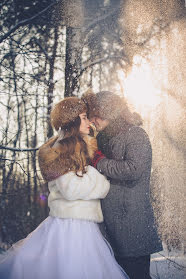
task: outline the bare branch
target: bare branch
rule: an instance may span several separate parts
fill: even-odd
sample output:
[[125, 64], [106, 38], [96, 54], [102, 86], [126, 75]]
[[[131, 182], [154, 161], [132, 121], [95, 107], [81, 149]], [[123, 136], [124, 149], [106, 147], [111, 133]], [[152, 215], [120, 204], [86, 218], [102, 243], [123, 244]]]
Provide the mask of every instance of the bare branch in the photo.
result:
[[131, 42], [140, 47], [142, 47], [154, 37], [155, 37], [159, 34], [161, 34], [161, 32], [171, 25], [171, 23], [175, 21], [185, 17], [186, 13], [184, 9], [183, 11], [182, 11], [174, 16], [173, 16], [167, 21], [163, 21], [163, 20], [158, 18], [154, 20], [154, 21], [151, 27], [150, 28], [148, 33], [142, 38], [138, 38], [138, 37], [135, 39], [131, 38], [129, 34], [128, 35], [125, 29], [125, 32], [126, 34], [131, 41]]
[[1, 145], [0, 144], [0, 149], [8, 150], [11, 151], [16, 152], [14, 151], [19, 152], [26, 152], [35, 151], [35, 152], [40, 149], [38, 148], [40, 147], [36, 148], [17, 148], [9, 147]]
[[122, 59], [123, 61], [125, 57], [125, 61], [128, 62], [127, 59], [127, 57], [119, 56], [106, 56], [108, 57], [101, 58], [96, 60], [85, 66], [81, 69], [80, 76], [81, 76], [83, 72], [87, 70], [89, 68], [97, 64], [99, 64], [105, 61], [110, 60], [116, 60], [120, 59], [120, 60]]
[[5, 161], [9, 161], [13, 163], [16, 163], [18, 166], [19, 164], [19, 166], [26, 175], [28, 176], [28, 175], [25, 171], [21, 165], [21, 164], [14, 160], [5, 158], [1, 158], [1, 160]]
[[179, 264], [173, 260], [171, 258], [164, 255], [160, 252], [158, 254], [165, 258], [165, 259], [171, 263], [176, 267], [180, 269], [186, 269], [186, 266], [184, 265]]
[[48, 54], [46, 50], [43, 48], [41, 44], [36, 37], [32, 38], [34, 39], [36, 44], [38, 45], [45, 55], [48, 60], [50, 61], [51, 59]]
[[89, 32], [88, 31], [96, 25], [100, 23], [102, 21], [106, 19], [111, 16], [112, 16], [116, 13], [120, 11], [120, 8], [118, 7], [116, 8], [109, 13], [105, 14], [104, 15], [99, 17], [94, 20], [89, 24], [85, 27], [82, 28], [82, 30], [85, 34]]
[[23, 20], [19, 22], [6, 33], [0, 38], [0, 43], [8, 37], [14, 32], [21, 26], [27, 25], [27, 24], [31, 22], [35, 19], [43, 14], [50, 8], [56, 4], [59, 0], [54, 0], [54, 2], [52, 3], [44, 9], [35, 15], [30, 18]]
[[7, 108], [9, 111], [11, 108], [11, 107], [7, 105], [6, 105], [2, 102], [0, 100], [0, 104]]

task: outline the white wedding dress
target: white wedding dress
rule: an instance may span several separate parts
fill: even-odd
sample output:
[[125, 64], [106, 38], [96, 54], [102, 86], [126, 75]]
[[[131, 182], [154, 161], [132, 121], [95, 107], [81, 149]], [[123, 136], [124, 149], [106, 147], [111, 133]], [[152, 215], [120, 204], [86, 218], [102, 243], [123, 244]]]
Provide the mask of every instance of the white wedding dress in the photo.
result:
[[108, 243], [103, 237], [97, 224], [93, 222], [75, 219], [63, 219], [49, 216], [31, 233], [24, 239], [15, 244], [4, 254], [0, 256], [0, 278], [3, 279], [128, 279], [129, 277], [117, 263], [113, 255], [112, 249]]

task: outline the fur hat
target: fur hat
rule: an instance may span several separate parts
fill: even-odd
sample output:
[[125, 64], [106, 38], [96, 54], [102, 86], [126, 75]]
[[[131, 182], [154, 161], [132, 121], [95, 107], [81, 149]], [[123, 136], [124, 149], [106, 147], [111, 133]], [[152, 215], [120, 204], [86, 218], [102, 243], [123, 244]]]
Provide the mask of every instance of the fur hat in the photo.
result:
[[95, 94], [89, 90], [83, 94], [82, 99], [86, 104], [88, 111], [88, 115], [90, 119], [95, 116], [111, 121], [115, 121], [118, 117], [122, 117], [128, 123], [136, 125], [140, 125], [142, 124], [142, 120], [139, 114], [135, 113], [132, 113], [129, 108], [125, 99], [109, 91], [102, 91]]
[[82, 100], [77, 97], [67, 97], [56, 104], [52, 110], [50, 116], [52, 126], [57, 130], [61, 127], [62, 128], [63, 128], [72, 121], [76, 119], [79, 115], [80, 114], [87, 111], [87, 108], [85, 104]]

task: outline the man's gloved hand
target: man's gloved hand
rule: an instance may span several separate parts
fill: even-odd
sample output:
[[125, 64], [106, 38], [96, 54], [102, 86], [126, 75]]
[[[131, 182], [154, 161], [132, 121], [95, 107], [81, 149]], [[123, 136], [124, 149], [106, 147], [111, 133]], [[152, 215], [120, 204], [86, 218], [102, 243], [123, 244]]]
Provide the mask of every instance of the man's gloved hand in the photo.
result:
[[94, 157], [91, 162], [93, 167], [95, 167], [96, 169], [97, 164], [101, 159], [106, 158], [105, 156], [101, 151], [97, 150], [98, 151], [95, 151]]

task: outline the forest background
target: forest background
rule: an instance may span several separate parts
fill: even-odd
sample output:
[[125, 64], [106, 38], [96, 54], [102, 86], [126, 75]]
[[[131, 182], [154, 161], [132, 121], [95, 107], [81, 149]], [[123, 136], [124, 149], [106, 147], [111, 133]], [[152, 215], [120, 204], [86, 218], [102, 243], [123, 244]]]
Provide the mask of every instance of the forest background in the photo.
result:
[[40, 145], [53, 135], [53, 130], [50, 124], [49, 117], [52, 105], [64, 97], [71, 96], [81, 96], [89, 87], [95, 92], [106, 90], [112, 91], [121, 96], [125, 96], [132, 110], [139, 112], [144, 120], [144, 126], [150, 137], [153, 146], [152, 199], [154, 210], [162, 239], [170, 251], [174, 249], [182, 250], [185, 255], [185, 219], [184, 215], [186, 202], [185, 184], [186, 178], [185, 166], [186, 150], [186, 129], [185, 125], [186, 115], [186, 75], [185, 71], [186, 59], [185, 51], [186, 47], [186, 13], [185, 2], [181, 0], [162, 1], [128, 0], [35, 0], [31, 1], [17, 0], [2, 0], [0, 4], [0, 139], [0, 176], [2, 182], [0, 186], [0, 247], [5, 250], [14, 242], [24, 237], [36, 227], [48, 214], [47, 201], [48, 189], [40, 174], [37, 157], [37, 151]]

